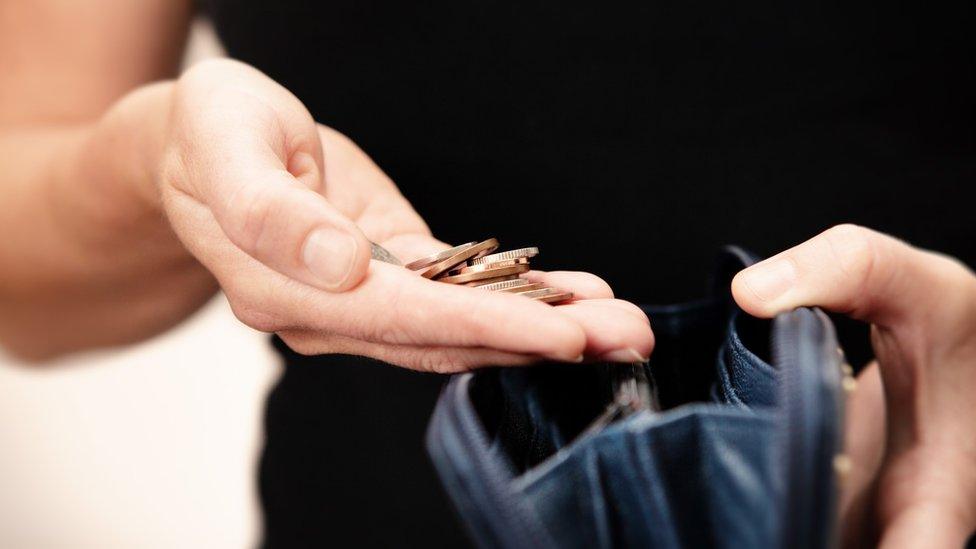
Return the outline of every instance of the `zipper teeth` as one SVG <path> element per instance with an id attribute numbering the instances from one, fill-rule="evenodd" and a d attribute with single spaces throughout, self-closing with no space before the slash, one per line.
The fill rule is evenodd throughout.
<path id="1" fill-rule="evenodd" d="M 802 400 L 803 395 L 796 391 L 797 364 L 794 359 L 794 354 L 788 351 L 796 345 L 793 326 L 795 320 L 794 311 L 784 318 L 785 325 L 773 332 L 771 341 L 772 353 L 781 377 L 781 394 L 780 398 L 783 428 L 780 435 L 782 439 L 777 446 L 780 453 L 775 462 L 786 463 L 786 474 L 783 479 L 783 492 L 786 497 L 784 519 L 779 526 L 781 530 L 779 536 L 782 547 L 806 547 L 804 537 L 797 529 L 797 520 L 802 521 L 804 517 L 796 500 L 796 492 L 798 488 L 794 480 L 795 473 L 798 463 L 797 447 L 793 443 L 801 434 L 797 428 L 792 405 L 798 404 L 796 400 Z"/>
<path id="2" fill-rule="evenodd" d="M 840 449 L 841 430 L 837 423 L 843 412 L 839 405 L 836 386 L 833 395 L 827 394 L 831 367 L 840 370 L 834 351 L 836 340 L 829 319 L 818 310 L 801 309 L 780 317 L 783 324 L 774 330 L 771 345 L 774 359 L 780 371 L 782 381 L 780 397 L 783 425 L 779 461 L 787 464 L 783 490 L 787 498 L 786 508 L 779 538 L 783 547 L 802 547 L 829 546 L 835 538 L 834 532 L 818 532 L 814 529 L 818 522 L 834 531 L 837 522 L 831 518 L 836 498 L 831 469 L 833 453 Z M 801 370 L 798 346 L 805 319 L 807 315 L 819 329 L 810 350 L 817 360 L 811 367 L 821 369 L 809 376 Z M 815 476 L 812 482 L 804 482 L 801 472 L 808 469 Z M 805 410 L 812 405 L 820 407 L 811 418 L 806 418 Z M 815 508 L 809 504 L 810 500 L 821 503 Z M 808 427 L 815 431 L 806 436 Z"/>
<path id="3" fill-rule="evenodd" d="M 494 501 L 497 510 L 505 516 L 505 521 L 501 524 L 518 524 L 531 541 L 532 547 L 545 547 L 553 545 L 542 528 L 534 523 L 528 514 L 524 515 L 519 513 L 521 506 L 517 500 L 509 496 L 505 488 L 513 475 L 506 476 L 498 471 L 499 464 L 489 461 L 489 440 L 466 394 L 472 378 L 470 374 L 465 374 L 455 388 L 458 405 L 453 407 L 458 424 L 454 430 L 463 447 L 468 451 L 468 457 L 489 481 L 485 494 Z M 524 539 L 512 545 L 515 546 L 525 546 Z M 502 533 L 503 539 L 510 539 L 510 533 Z M 471 494 L 472 499 L 476 496 Z"/>

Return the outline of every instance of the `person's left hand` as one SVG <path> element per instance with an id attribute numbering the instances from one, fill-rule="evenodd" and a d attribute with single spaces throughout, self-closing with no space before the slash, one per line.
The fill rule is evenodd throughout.
<path id="1" fill-rule="evenodd" d="M 590 359 L 633 362 L 647 358 L 654 343 L 647 317 L 634 305 L 614 299 L 610 288 L 597 277 L 581 273 L 531 273 L 551 285 L 574 292 L 579 299 L 556 308 L 519 296 L 430 281 L 406 268 L 370 259 L 370 241 L 380 244 L 406 262 L 450 247 L 434 238 L 424 222 L 392 182 L 349 138 L 316 123 L 295 95 L 254 68 L 235 61 L 221 60 L 198 63 L 171 86 L 146 90 L 148 97 L 166 100 L 166 117 L 146 169 L 153 176 L 144 190 L 148 203 L 159 204 L 174 234 L 218 282 L 238 319 L 255 329 L 277 333 L 290 348 L 305 354 L 343 353 L 369 357 L 414 370 L 453 372 L 484 366 L 522 365 L 545 359 L 574 362 Z M 476 236 L 484 228 L 470 227 Z"/>
<path id="2" fill-rule="evenodd" d="M 325 158 L 323 194 L 338 210 L 352 220 L 370 240 L 382 246 L 406 263 L 451 247 L 433 237 L 428 227 L 389 179 L 356 144 L 340 133 L 323 125 L 318 125 Z M 556 306 L 557 312 L 570 318 L 582 328 L 586 342 L 580 360 L 600 360 L 614 362 L 633 362 L 646 361 L 653 345 L 653 336 L 646 315 L 635 305 L 615 298 L 611 287 L 599 277 L 586 272 L 564 271 L 545 272 L 536 270 L 523 275 L 528 279 L 573 292 L 575 296 L 572 302 Z M 333 352 L 364 354 L 397 363 L 412 355 L 427 353 L 427 359 L 419 361 L 423 369 L 439 371 L 455 371 L 488 364 L 526 364 L 539 358 L 533 356 L 495 352 L 489 349 L 439 349 L 431 352 L 402 345 L 388 345 L 349 340 L 312 328 L 280 330 L 279 335 L 291 346 L 304 354 L 319 354 Z M 439 313 L 440 298 L 428 303 L 430 315 L 444 314 L 443 330 L 452 330 L 450 312 Z M 373 260 L 369 268 L 390 271 L 404 270 Z M 480 292 L 476 289 L 456 288 L 461 291 Z M 394 272 L 397 277 L 408 273 Z M 469 311 L 474 316 L 482 313 Z M 427 294 L 440 297 L 438 293 Z"/>
<path id="3" fill-rule="evenodd" d="M 806 242 L 740 272 L 732 282 L 733 295 L 745 312 L 765 318 L 803 306 L 817 306 L 872 323 L 872 342 L 877 360 L 860 374 L 857 388 L 848 400 L 846 444 L 852 467 L 842 487 L 840 508 L 845 546 L 879 545 L 886 547 L 961 547 L 976 528 L 976 276 L 958 261 L 913 247 L 885 235 L 856 226 L 842 225 L 831 229 Z"/>

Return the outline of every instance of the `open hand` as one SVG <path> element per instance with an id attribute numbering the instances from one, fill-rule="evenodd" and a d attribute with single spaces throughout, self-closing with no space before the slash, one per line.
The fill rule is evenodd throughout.
<path id="1" fill-rule="evenodd" d="M 238 318 L 256 329 L 278 333 L 286 343 L 303 354 L 344 353 L 368 356 L 413 369 L 448 373 L 485 365 L 518 365 L 543 359 L 637 361 L 648 357 L 654 342 L 646 316 L 632 304 L 614 299 L 610 286 L 591 274 L 566 272 L 532 273 L 528 276 L 576 293 L 577 301 L 556 308 L 522 297 L 432 282 L 404 268 L 370 260 L 370 240 L 377 242 L 405 261 L 445 249 L 385 174 L 351 141 L 334 130 L 317 125 L 295 96 L 253 68 L 229 60 L 198 64 L 177 82 L 168 138 L 158 179 L 164 210 L 185 246 L 215 275 Z"/>

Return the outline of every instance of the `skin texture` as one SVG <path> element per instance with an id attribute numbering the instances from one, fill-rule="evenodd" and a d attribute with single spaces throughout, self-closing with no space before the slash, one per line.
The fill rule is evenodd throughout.
<path id="1" fill-rule="evenodd" d="M 358 147 L 338 132 L 316 124 L 298 99 L 255 69 L 229 60 L 203 63 L 182 75 L 175 74 L 192 9 L 189 2 L 174 0 L 8 0 L 0 3 L 0 185 L 0 311 L 0 344 L 18 356 L 39 361 L 77 350 L 139 341 L 175 326 L 221 289 L 242 323 L 277 334 L 301 353 L 358 353 L 417 370 L 451 372 L 488 364 L 521 365 L 540 359 L 633 361 L 649 356 L 654 341 L 645 316 L 633 305 L 615 299 L 607 283 L 587 273 L 533 272 L 529 277 L 577 292 L 579 301 L 554 308 L 514 296 L 434 283 L 405 270 L 369 260 L 368 239 L 378 242 L 406 261 L 444 248 L 383 172 Z M 848 477 L 842 510 L 851 544 L 879 540 L 888 546 L 955 546 L 973 525 L 975 488 L 973 436 L 974 339 L 974 276 L 958 264 L 857 227 L 840 227 L 741 274 L 732 285 L 737 301 L 750 313 L 764 317 L 801 305 L 818 305 L 873 322 L 879 366 L 867 369 L 851 402 L 850 449 L 854 466 Z M 769 266 L 779 276 L 760 275 Z"/>
<path id="2" fill-rule="evenodd" d="M 0 79 L 4 101 L 0 117 L 0 149 L 13 165 L 0 178 L 4 195 L 13 197 L 0 214 L 0 230 L 9 235 L 0 246 L 0 304 L 6 313 L 0 321 L 0 343 L 23 358 L 42 360 L 81 349 L 139 341 L 181 322 L 221 288 L 238 318 L 252 328 L 277 333 L 299 353 L 354 353 L 425 371 L 453 372 L 485 365 L 524 365 L 543 358 L 571 362 L 595 359 L 633 361 L 648 357 L 654 342 L 648 322 L 634 305 L 614 299 L 608 284 L 587 273 L 535 273 L 579 295 L 576 303 L 553 307 L 514 296 L 431 282 L 412 272 L 370 260 L 369 240 L 378 242 L 406 261 L 444 248 L 389 179 L 357 146 L 338 132 L 316 124 L 299 99 L 250 66 L 227 60 L 202 62 L 175 80 L 147 81 L 169 76 L 180 51 L 165 45 L 182 42 L 189 13 L 187 5 L 114 1 L 108 6 L 50 1 L 7 3 L 0 10 L 3 57 L 13 68 Z M 41 71 L 29 48 L 40 50 Z"/>
<path id="3" fill-rule="evenodd" d="M 801 306 L 818 306 L 872 323 L 872 343 L 878 360 L 860 373 L 858 386 L 850 398 L 846 446 L 853 465 L 844 482 L 840 508 L 844 525 L 843 540 L 847 546 L 918 547 L 960 547 L 976 527 L 976 400 L 976 275 L 951 258 L 920 250 L 885 235 L 856 226 L 837 226 L 802 244 L 739 273 L 733 281 L 733 293 L 741 308 L 753 315 L 767 317 Z"/>

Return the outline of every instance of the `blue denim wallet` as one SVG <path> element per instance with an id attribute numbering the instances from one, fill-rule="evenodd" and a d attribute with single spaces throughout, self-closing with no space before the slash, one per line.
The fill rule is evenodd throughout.
<path id="1" fill-rule="evenodd" d="M 721 252 L 709 295 L 702 300 L 676 305 L 642 307 L 650 319 L 658 342 L 649 363 L 641 366 L 654 383 L 661 410 L 634 413 L 597 430 L 587 428 L 613 398 L 610 380 L 618 365 L 546 364 L 531 368 L 487 369 L 453 376 L 443 390 L 428 427 L 427 447 L 440 477 L 473 541 L 481 547 L 822 547 L 834 544 L 836 484 L 833 462 L 840 453 L 843 420 L 842 361 L 832 324 L 819 309 L 798 309 L 766 322 L 738 312 L 727 290 L 732 275 L 755 259 L 741 249 L 730 247 Z"/>

